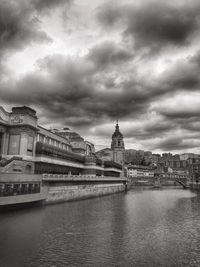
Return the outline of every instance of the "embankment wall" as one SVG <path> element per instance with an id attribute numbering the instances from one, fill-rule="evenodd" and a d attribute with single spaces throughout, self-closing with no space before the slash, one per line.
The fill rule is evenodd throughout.
<path id="1" fill-rule="evenodd" d="M 50 186 L 48 190 L 47 196 L 45 202 L 47 204 L 62 202 L 89 198 L 93 197 L 97 197 L 105 195 L 112 194 L 125 191 L 125 185 L 121 183 L 107 183 L 105 184 L 94 184 L 74 185 L 70 185 L 62 186 L 64 185 L 56 186 Z"/>

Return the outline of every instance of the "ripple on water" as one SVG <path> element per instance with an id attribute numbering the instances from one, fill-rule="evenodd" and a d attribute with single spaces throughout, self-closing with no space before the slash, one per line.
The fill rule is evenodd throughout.
<path id="1" fill-rule="evenodd" d="M 136 191 L 130 191 L 126 194 L 118 194 L 101 198 L 49 206 L 43 209 L 37 209 L 6 214 L 0 216 L 1 224 L 0 235 L 3 241 L 0 245 L 0 266 L 28 267 L 71 266 L 151 266 L 178 266 L 200 266 L 200 244 L 199 240 L 200 226 L 200 196 L 185 190 L 173 190 L 152 191 L 154 190 Z M 10 255 L 12 250 L 12 258 Z"/>

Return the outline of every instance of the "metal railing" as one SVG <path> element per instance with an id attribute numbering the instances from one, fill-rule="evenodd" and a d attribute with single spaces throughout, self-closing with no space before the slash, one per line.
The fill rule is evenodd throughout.
<path id="1" fill-rule="evenodd" d="M 68 174 L 64 175 L 60 174 L 43 174 L 42 176 L 42 180 L 45 181 L 53 181 L 60 180 L 58 181 L 64 180 L 62 181 L 77 180 L 110 180 L 127 180 L 127 178 L 125 177 L 115 177 L 100 175 L 102 176 L 90 175 L 74 175 Z"/>

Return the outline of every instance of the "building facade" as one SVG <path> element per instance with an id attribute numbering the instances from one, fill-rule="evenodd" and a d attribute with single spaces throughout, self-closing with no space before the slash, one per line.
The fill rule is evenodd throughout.
<path id="1" fill-rule="evenodd" d="M 74 152 L 73 142 L 61 134 L 48 130 L 38 125 L 38 119 L 36 115 L 36 111 L 29 107 L 24 106 L 22 107 L 13 107 L 11 112 L 7 112 L 0 106 L 0 172 L 5 173 L 11 173 L 48 174 L 58 174 L 81 175 L 87 174 L 97 176 L 120 176 L 122 172 L 122 166 L 110 160 L 110 161 L 103 162 L 94 155 L 92 144 L 79 138 L 79 143 L 85 144 L 84 145 L 83 153 Z"/>
<path id="2" fill-rule="evenodd" d="M 80 154 L 89 156 L 94 154 L 95 153 L 95 149 L 93 144 L 91 142 L 87 141 L 77 133 L 73 131 L 66 127 L 62 129 L 52 129 L 51 131 L 65 138 L 70 142 L 73 152 Z"/>
<path id="3" fill-rule="evenodd" d="M 153 178 L 154 176 L 154 169 L 150 167 L 146 166 L 133 165 L 129 164 L 129 166 L 128 164 L 126 168 L 127 170 L 127 177 L 130 178 L 143 178 L 141 179 L 148 178 Z"/>

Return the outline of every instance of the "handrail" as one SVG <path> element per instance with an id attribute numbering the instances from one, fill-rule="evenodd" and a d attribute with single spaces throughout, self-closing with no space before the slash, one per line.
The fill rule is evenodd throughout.
<path id="1" fill-rule="evenodd" d="M 0 167 L 4 167 L 8 165 L 10 163 L 15 160 L 22 160 L 22 157 L 13 156 L 13 157 L 7 160 L 8 159 L 3 158 L 0 162 Z"/>

